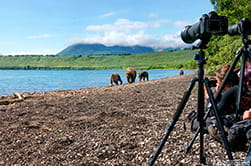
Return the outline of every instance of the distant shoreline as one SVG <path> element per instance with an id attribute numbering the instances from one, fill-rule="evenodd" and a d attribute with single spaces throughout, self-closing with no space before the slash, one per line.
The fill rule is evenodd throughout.
<path id="1" fill-rule="evenodd" d="M 0 70 L 126 70 L 126 67 L 125 69 L 117 68 L 88 68 L 80 67 L 82 68 L 76 67 L 32 67 L 28 68 L 18 67 L 8 67 L 10 68 L 6 67 L 2 68 L 0 66 Z M 137 70 L 180 70 L 182 69 L 174 68 L 158 68 L 154 69 L 156 68 L 151 69 L 139 68 L 134 68 Z M 190 70 L 194 71 L 198 69 L 185 69 L 181 68 L 184 70 Z"/>

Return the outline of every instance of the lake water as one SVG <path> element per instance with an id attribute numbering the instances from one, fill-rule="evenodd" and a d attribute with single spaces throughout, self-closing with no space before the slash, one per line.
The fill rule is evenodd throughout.
<path id="1" fill-rule="evenodd" d="M 125 75 L 123 70 L 0 70 L 0 96 L 11 95 L 16 92 L 18 93 L 25 92 L 40 92 L 56 90 L 76 89 L 85 88 L 106 86 L 110 84 L 110 75 L 113 73 L 119 73 L 122 78 L 123 83 L 127 83 Z M 179 70 L 148 70 L 150 80 L 158 79 L 162 78 L 175 76 L 179 75 Z M 185 70 L 184 74 L 194 73 L 194 71 L 189 70 Z M 138 76 L 136 80 L 138 83 Z M 138 69 L 137 72 L 141 72 Z"/>

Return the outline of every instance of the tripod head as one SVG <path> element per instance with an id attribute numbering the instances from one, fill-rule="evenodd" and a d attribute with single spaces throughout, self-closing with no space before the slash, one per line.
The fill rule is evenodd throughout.
<path id="1" fill-rule="evenodd" d="M 210 37 L 202 39 L 201 38 L 197 44 L 192 46 L 192 49 L 206 49 L 207 47 L 207 45 L 210 40 L 211 36 Z"/>
<path id="2" fill-rule="evenodd" d="M 243 34 L 242 37 L 242 41 L 245 48 L 248 48 L 249 45 L 251 45 L 251 40 L 248 39 L 248 35 L 247 34 Z"/>
<path id="3" fill-rule="evenodd" d="M 207 63 L 205 62 L 209 59 L 207 58 L 205 58 L 205 54 L 203 50 L 204 49 L 200 49 L 200 51 L 194 55 L 194 59 L 197 60 L 196 64 L 201 65 L 203 65 Z"/>

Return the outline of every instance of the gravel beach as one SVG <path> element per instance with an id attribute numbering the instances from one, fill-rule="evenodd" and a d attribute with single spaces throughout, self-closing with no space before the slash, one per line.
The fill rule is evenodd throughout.
<path id="1" fill-rule="evenodd" d="M 166 131 L 166 127 L 170 124 L 177 107 L 183 96 L 193 75 L 193 74 L 186 75 L 121 85 L 73 90 L 65 90 L 40 93 L 28 94 L 22 99 L 18 99 L 11 96 L 2 97 L 0 101 L 0 165 L 13 165 L 17 166 L 36 165 L 57 166 L 55 165 L 76 166 L 131 166 L 148 165 L 152 157 L 155 153 Z M 190 130 L 190 124 L 187 119 L 187 115 L 192 111 L 197 109 L 197 91 L 195 87 L 184 110 L 184 111 L 167 141 L 154 165 L 202 165 L 199 161 L 199 138 L 197 138 L 191 152 L 187 154 L 184 153 L 184 147 L 191 139 L 193 135 Z M 224 146 L 212 139 L 209 135 L 205 134 L 205 153 L 207 165 L 221 165 L 227 162 L 228 160 Z M 246 157 L 244 152 L 235 152 L 233 154 L 235 161 L 242 160 Z"/>

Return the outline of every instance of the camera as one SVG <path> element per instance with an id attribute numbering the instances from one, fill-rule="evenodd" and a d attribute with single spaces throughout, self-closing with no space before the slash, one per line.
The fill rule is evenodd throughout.
<path id="1" fill-rule="evenodd" d="M 235 24 L 228 27 L 228 34 L 231 36 L 244 34 L 249 35 L 251 35 L 251 21 L 247 18 L 242 18 L 239 22 L 238 24 Z"/>
<path id="2" fill-rule="evenodd" d="M 228 18 L 225 16 L 220 16 L 215 12 L 213 11 L 208 14 L 205 14 L 201 17 L 199 22 L 193 25 L 189 25 L 184 28 L 181 33 L 181 37 L 184 42 L 187 43 L 193 43 L 196 39 L 209 40 L 212 34 L 213 35 L 224 35 L 228 33 Z"/>

